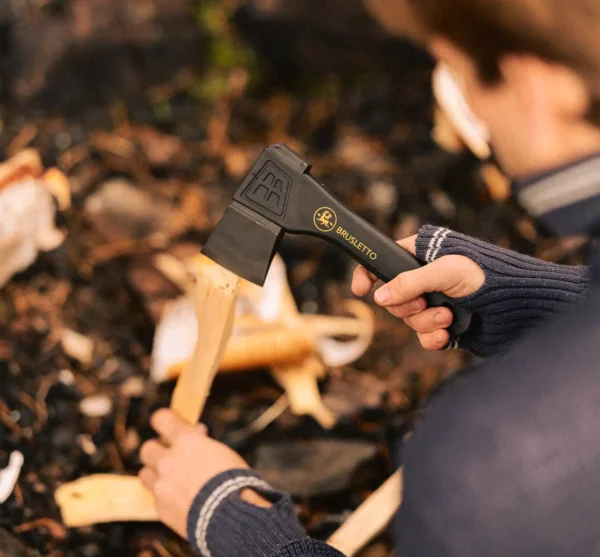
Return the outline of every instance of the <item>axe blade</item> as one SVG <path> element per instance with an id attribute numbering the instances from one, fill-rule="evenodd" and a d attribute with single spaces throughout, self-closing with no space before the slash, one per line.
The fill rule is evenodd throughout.
<path id="1" fill-rule="evenodd" d="M 228 208 L 212 234 L 202 249 L 202 253 L 223 267 L 243 278 L 259 286 L 263 286 L 273 258 L 277 250 L 283 234 L 282 228 L 258 214 L 234 201 Z"/>

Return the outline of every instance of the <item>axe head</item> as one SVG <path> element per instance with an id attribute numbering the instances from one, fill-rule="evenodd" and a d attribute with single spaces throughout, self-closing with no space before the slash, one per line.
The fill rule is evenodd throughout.
<path id="1" fill-rule="evenodd" d="M 234 201 L 228 208 L 204 247 L 202 253 L 223 267 L 243 278 L 260 286 L 264 284 L 266 276 L 283 234 L 283 229 L 250 209 L 239 204 Z"/>
<path id="2" fill-rule="evenodd" d="M 232 202 L 219 222 L 201 252 L 217 263 L 241 277 L 260 286 L 264 284 L 270 265 L 285 231 L 295 228 L 294 222 L 297 218 L 299 202 L 298 196 L 304 188 L 297 180 L 310 170 L 310 165 L 291 149 L 281 143 L 265 148 L 251 169 L 233 198 Z M 287 211 L 290 206 L 297 206 L 294 210 Z"/>

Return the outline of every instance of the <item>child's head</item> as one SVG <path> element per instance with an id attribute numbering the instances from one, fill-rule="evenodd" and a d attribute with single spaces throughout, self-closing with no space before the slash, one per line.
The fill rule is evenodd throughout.
<path id="1" fill-rule="evenodd" d="M 487 125 L 496 156 L 507 172 L 514 176 L 536 172 L 600 150 L 600 0 L 365 0 L 369 9 L 389 30 L 422 41 L 436 58 L 446 63 L 460 83 L 473 112 Z"/>

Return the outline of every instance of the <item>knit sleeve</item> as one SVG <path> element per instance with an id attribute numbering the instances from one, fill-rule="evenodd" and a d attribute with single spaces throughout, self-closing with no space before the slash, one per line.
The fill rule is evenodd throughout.
<path id="1" fill-rule="evenodd" d="M 309 538 L 302 528 L 296 516 L 293 504 L 289 495 L 273 489 L 254 471 L 245 469 L 229 471 L 218 475 L 206 484 L 195 498 L 188 515 L 188 538 L 195 552 L 203 557 L 231 557 L 235 556 L 254 557 L 344 557 L 341 553 L 323 542 Z M 272 508 L 261 508 L 245 501 L 239 495 L 244 488 L 251 488 L 272 503 Z"/>
<path id="2" fill-rule="evenodd" d="M 485 283 L 477 292 L 469 296 L 457 299 L 458 303 L 474 311 L 474 320 L 468 331 L 459 338 L 452 339 L 449 348 L 464 347 L 480 357 L 491 356 L 505 349 L 529 330 L 538 327 L 573 303 L 586 297 L 589 289 L 589 269 L 584 267 L 560 265 L 546 262 L 508 250 L 444 228 L 426 225 L 419 232 L 416 243 L 416 254 L 419 259 L 429 263 L 443 256 L 454 254 L 466 256 L 476 262 L 485 272 Z"/>

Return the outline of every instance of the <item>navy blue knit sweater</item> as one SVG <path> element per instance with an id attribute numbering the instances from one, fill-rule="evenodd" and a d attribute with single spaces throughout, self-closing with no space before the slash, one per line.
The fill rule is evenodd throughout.
<path id="1" fill-rule="evenodd" d="M 424 227 L 417 242 L 418 256 L 427 262 L 450 253 L 467 254 L 485 270 L 487 280 L 479 292 L 460 301 L 473 308 L 478 317 L 472 329 L 455 342 L 481 355 L 501 354 L 459 375 L 436 394 L 403 452 L 405 496 L 393 529 L 399 557 L 538 557 L 586 557 L 600 555 L 600 289 L 600 250 L 596 249 L 591 270 L 547 264 L 441 228 Z M 235 470 L 216 477 L 198 493 L 188 517 L 188 536 L 196 552 L 207 557 L 342 557 L 325 543 L 308 538 L 298 523 L 290 497 L 271 488 L 253 471 Z M 521 201 L 533 214 L 550 224 L 560 233 L 597 235 L 600 230 L 600 155 L 515 185 Z M 258 508 L 240 499 L 239 492 L 249 486 L 274 503 L 271 509 Z"/>

